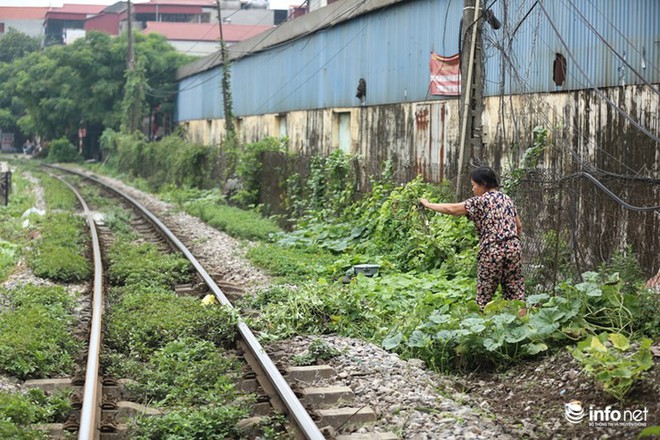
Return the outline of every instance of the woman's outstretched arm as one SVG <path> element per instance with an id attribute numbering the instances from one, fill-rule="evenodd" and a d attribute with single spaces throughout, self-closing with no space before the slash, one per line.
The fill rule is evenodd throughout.
<path id="1" fill-rule="evenodd" d="M 431 203 L 426 199 L 422 198 L 418 200 L 422 205 L 431 210 L 445 214 L 457 216 L 466 215 L 467 211 L 463 202 L 457 203 Z"/>

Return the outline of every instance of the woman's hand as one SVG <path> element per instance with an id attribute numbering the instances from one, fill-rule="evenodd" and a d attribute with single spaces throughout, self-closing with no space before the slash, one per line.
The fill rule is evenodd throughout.
<path id="1" fill-rule="evenodd" d="M 428 200 L 424 198 L 420 198 L 418 201 L 420 204 L 426 208 L 429 208 L 429 202 Z"/>

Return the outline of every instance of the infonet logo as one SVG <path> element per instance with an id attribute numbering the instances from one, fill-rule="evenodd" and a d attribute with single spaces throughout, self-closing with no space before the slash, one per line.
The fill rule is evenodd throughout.
<path id="1" fill-rule="evenodd" d="M 614 409 L 610 406 L 607 406 L 603 409 L 597 409 L 590 404 L 588 414 L 589 426 L 598 427 L 618 427 L 622 426 L 637 427 L 645 427 L 647 424 L 648 408 L 633 410 L 622 410 Z M 577 400 L 573 400 L 565 404 L 565 417 L 568 422 L 575 424 L 579 424 L 585 418 L 586 414 L 581 402 Z"/>
<path id="2" fill-rule="evenodd" d="M 577 424 L 581 422 L 585 415 L 584 409 L 582 407 L 582 402 L 577 400 L 573 400 L 565 404 L 565 417 L 570 423 Z"/>

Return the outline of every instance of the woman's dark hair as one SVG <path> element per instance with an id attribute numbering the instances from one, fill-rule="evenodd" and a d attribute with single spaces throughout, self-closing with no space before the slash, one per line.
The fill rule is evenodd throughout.
<path id="1" fill-rule="evenodd" d="M 478 184 L 483 185 L 486 189 L 498 188 L 499 184 L 496 176 L 494 171 L 490 167 L 480 166 L 472 171 L 470 175 L 471 180 Z"/>

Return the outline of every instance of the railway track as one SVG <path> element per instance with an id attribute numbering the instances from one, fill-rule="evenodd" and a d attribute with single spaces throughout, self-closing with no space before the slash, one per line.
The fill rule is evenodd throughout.
<path id="1" fill-rule="evenodd" d="M 377 415 L 368 407 L 350 407 L 352 392 L 350 388 L 327 385 L 338 372 L 327 366 L 294 367 L 280 364 L 278 354 L 274 352 L 273 359 L 261 345 L 244 320 L 239 318 L 237 323 L 238 351 L 248 364 L 250 372 L 244 375 L 241 388 L 261 395 L 258 399 L 271 409 L 265 412 L 285 415 L 287 428 L 295 438 L 318 439 L 328 438 L 349 439 L 394 439 L 399 437 L 391 433 L 370 433 L 338 435 L 337 431 L 350 432 L 360 425 L 375 422 Z M 137 413 L 152 413 L 157 416 L 159 412 L 122 400 L 120 379 L 100 376 L 101 335 L 104 298 L 104 282 L 102 248 L 112 240 L 112 234 L 93 214 L 78 190 L 65 181 L 76 194 L 85 214 L 90 230 L 94 261 L 94 279 L 89 321 L 83 324 L 88 342 L 84 364 L 85 375 L 71 378 L 68 384 L 82 387 L 74 396 L 74 406 L 78 409 L 60 429 L 77 433 L 79 439 L 131 438 L 118 420 Z M 230 284 L 225 284 L 226 293 L 216 280 L 177 237 L 153 214 L 133 198 L 93 177 L 64 168 L 50 166 L 59 173 L 73 173 L 96 185 L 131 207 L 137 216 L 131 225 L 146 241 L 154 243 L 162 250 L 170 249 L 185 256 L 194 269 L 197 283 L 177 286 L 177 294 L 212 294 L 221 306 L 233 308 L 230 298 L 241 289 Z M 50 427 L 55 438 L 60 427 Z M 29 386 L 45 386 L 43 382 Z M 261 415 L 255 414 L 254 419 L 258 419 Z"/>

